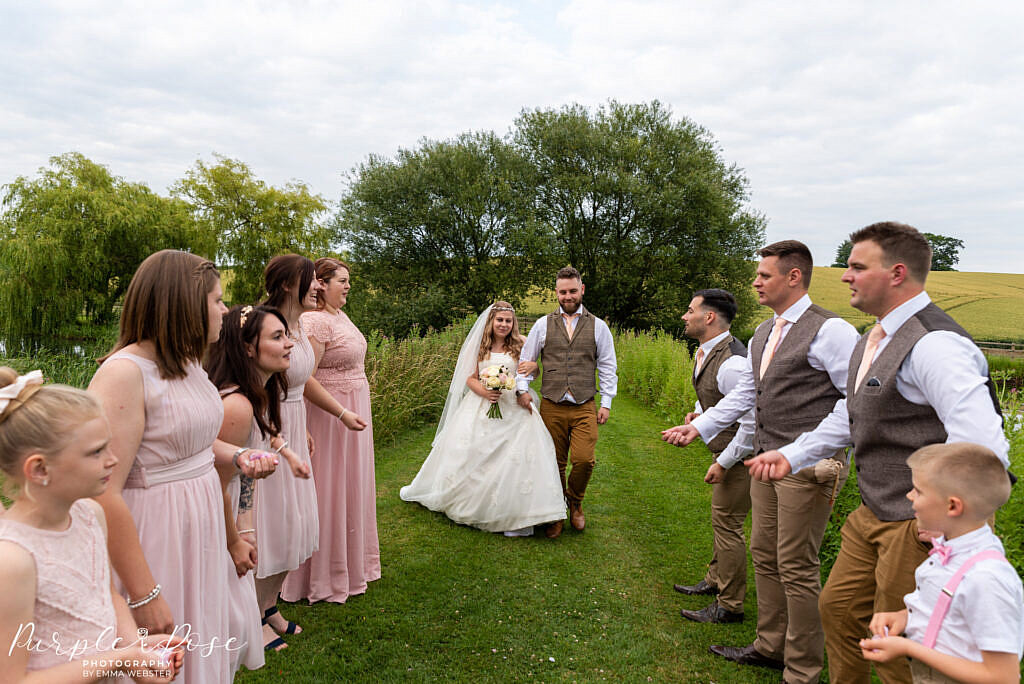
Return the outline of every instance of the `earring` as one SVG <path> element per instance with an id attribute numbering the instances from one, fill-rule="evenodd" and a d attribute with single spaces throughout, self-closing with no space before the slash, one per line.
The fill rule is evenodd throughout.
<path id="1" fill-rule="evenodd" d="M 40 484 L 45 487 L 46 486 L 48 486 L 49 482 L 48 477 L 47 479 L 43 479 Z"/>

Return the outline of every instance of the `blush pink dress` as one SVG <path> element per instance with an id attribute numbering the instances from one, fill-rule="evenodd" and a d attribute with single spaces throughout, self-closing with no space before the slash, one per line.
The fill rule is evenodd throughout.
<path id="1" fill-rule="evenodd" d="M 273 474 L 257 482 L 254 507 L 257 534 L 258 556 L 256 578 L 264 578 L 295 569 L 317 549 L 319 530 L 317 514 L 317 494 L 313 479 L 295 478 L 283 457 Z M 306 463 L 310 462 L 306 431 L 306 411 L 303 399 L 304 385 L 314 371 L 315 359 L 313 350 L 300 323 L 297 341 L 292 349 L 290 366 L 287 372 L 287 398 L 281 405 L 281 434 L 295 454 Z"/>
<path id="2" fill-rule="evenodd" d="M 54 648 L 54 634 L 62 649 L 71 650 L 76 644 L 82 646 L 77 658 L 88 658 L 98 653 L 110 650 L 117 635 L 116 615 L 110 592 L 110 573 L 106 541 L 93 503 L 79 499 L 70 508 L 71 524 L 65 531 L 44 530 L 0 517 L 0 540 L 14 543 L 26 550 L 33 558 L 36 568 L 36 597 L 33 612 L 32 642 L 41 641 L 41 648 L 30 651 L 27 670 L 35 671 L 68 663 L 72 658 Z M 123 679 L 106 678 L 102 682 L 127 681 Z M 29 633 L 22 633 L 17 640 L 23 642 Z"/>
<path id="3" fill-rule="evenodd" d="M 376 499 L 372 423 L 363 431 L 350 431 L 334 416 L 307 402 L 308 426 L 316 447 L 312 462 L 319 505 L 320 531 L 320 550 L 297 570 L 288 575 L 281 596 L 289 601 L 307 599 L 311 602 L 323 600 L 342 603 L 350 596 L 365 593 L 368 582 L 381 578 L 381 569 L 376 517 Z M 370 392 L 364 368 L 367 344 L 363 335 L 344 313 L 333 314 L 317 310 L 302 315 L 303 324 L 311 336 L 326 347 L 315 377 L 340 404 L 371 422 Z"/>
<path id="4" fill-rule="evenodd" d="M 135 364 L 142 372 L 145 395 L 145 426 L 141 443 L 121 494 L 135 521 L 144 557 L 171 610 L 179 636 L 188 636 L 192 649 L 186 651 L 183 668 L 175 684 L 197 684 L 231 681 L 230 649 L 238 647 L 229 643 L 228 588 L 230 557 L 227 551 L 223 499 L 212 448 L 223 421 L 223 407 L 218 391 L 199 364 L 188 363 L 186 378 L 162 379 L 155 362 L 122 350 L 109 357 L 104 363 L 125 359 Z M 118 582 L 114 586 L 125 595 L 124 587 Z"/>

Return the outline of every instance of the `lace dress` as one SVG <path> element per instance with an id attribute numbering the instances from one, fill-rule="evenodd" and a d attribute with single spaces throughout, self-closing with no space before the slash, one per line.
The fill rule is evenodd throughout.
<path id="1" fill-rule="evenodd" d="M 258 556 L 256 578 L 264 578 L 295 569 L 317 549 L 319 533 L 316 490 L 313 479 L 296 478 L 282 457 L 276 471 L 268 477 L 259 481 L 256 488 L 254 507 L 257 534 Z M 282 437 L 288 441 L 290 449 L 306 463 L 310 462 L 306 429 L 306 413 L 303 397 L 305 383 L 314 371 L 314 353 L 300 322 L 297 330 L 298 338 L 291 352 L 291 362 L 287 375 L 288 395 L 281 405 Z"/>
<path id="2" fill-rule="evenodd" d="M 314 376 L 341 405 L 357 413 L 369 423 L 364 431 L 350 431 L 336 418 L 307 401 L 307 425 L 315 444 L 312 465 L 315 475 L 320 525 L 319 550 L 296 570 L 288 574 L 281 596 L 288 601 L 307 599 L 311 602 L 325 600 L 343 604 L 349 596 L 365 593 L 368 582 L 381 578 L 381 570 L 377 526 L 373 439 L 369 387 L 364 369 L 367 344 L 363 335 L 344 313 L 333 314 L 319 311 L 302 314 L 304 329 L 326 349 Z"/>
<path id="3" fill-rule="evenodd" d="M 26 550 L 35 562 L 37 579 L 35 605 L 33 611 L 33 642 L 41 641 L 40 647 L 30 651 L 27 669 L 33 671 L 65 664 L 72 660 L 66 651 L 78 645 L 82 648 L 75 659 L 88 658 L 99 652 L 111 650 L 116 635 L 116 616 L 110 592 L 110 572 L 106 542 L 95 509 L 95 503 L 79 499 L 70 508 L 71 524 L 65 531 L 44 530 L 0 517 L 0 540 L 14 543 Z M 123 679 L 108 678 L 102 682 L 127 681 Z M 19 642 L 25 640 L 27 633 L 19 636 Z M 57 651 L 58 642 L 63 651 Z"/>
<path id="4" fill-rule="evenodd" d="M 120 360 L 132 361 L 142 372 L 145 396 L 145 425 L 141 443 L 121 494 L 134 519 L 144 557 L 168 604 L 180 635 L 190 629 L 190 643 L 205 646 L 215 642 L 215 646 L 188 652 L 175 684 L 201 684 L 231 680 L 231 670 L 226 642 L 229 636 L 228 591 L 230 556 L 227 551 L 223 499 L 219 478 L 215 470 L 212 446 L 223 422 L 223 406 L 218 392 L 200 365 L 191 362 L 183 379 L 161 379 L 156 363 L 121 349 L 106 360 L 105 364 Z M 118 582 L 114 585 L 124 594 L 123 586 Z"/>
<path id="5" fill-rule="evenodd" d="M 503 419 L 487 418 L 489 401 L 467 390 L 443 431 L 436 437 L 431 451 L 412 483 L 400 490 L 400 497 L 406 501 L 417 502 L 434 511 L 442 512 L 456 522 L 495 532 L 516 531 L 541 523 L 564 519 L 566 510 L 552 440 L 536 408 L 531 413 L 517 404 L 514 391 L 503 391 L 499 402 Z M 510 355 L 501 353 L 479 363 L 479 370 L 498 364 L 514 369 L 517 363 Z"/>

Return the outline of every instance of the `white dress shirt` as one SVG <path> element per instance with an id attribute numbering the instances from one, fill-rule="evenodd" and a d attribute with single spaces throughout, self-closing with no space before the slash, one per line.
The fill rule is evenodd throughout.
<path id="1" fill-rule="evenodd" d="M 809 365 L 817 370 L 826 372 L 836 389 L 845 397 L 850 356 L 859 337 L 854 327 L 839 317 L 826 319 L 809 346 L 807 357 Z M 756 405 L 756 394 L 752 366 L 752 353 L 748 352 L 742 373 L 733 390 L 717 404 L 691 422 L 705 442 L 709 441 Z M 780 317 L 789 322 L 782 328 L 779 344 L 793 326 L 812 304 L 810 297 L 806 294 L 780 315 L 773 316 L 773 320 Z"/>
<path id="2" fill-rule="evenodd" d="M 602 408 L 610 409 L 612 400 L 617 391 L 617 366 L 613 338 L 609 328 L 603 320 L 594 315 L 594 331 L 597 354 L 596 364 Z M 520 361 L 536 361 L 545 345 L 547 332 L 547 315 L 537 320 L 531 328 L 520 355 Z M 534 379 L 534 375 L 524 376 L 520 374 L 516 378 L 517 391 L 522 392 L 528 390 L 530 382 Z M 573 315 L 569 320 L 574 332 L 580 315 Z M 579 404 L 567 391 L 561 400 Z M 559 306 L 559 314 L 565 313 Z"/>
<path id="3" fill-rule="evenodd" d="M 977 662 L 983 661 L 981 651 L 1012 653 L 1020 660 L 1024 646 L 1024 590 L 1021 580 L 1010 563 L 1000 560 L 982 560 L 968 570 L 955 592 L 934 646 L 935 650 Z M 943 587 L 969 558 L 985 550 L 994 550 L 1004 553 L 1002 543 L 986 524 L 978 529 L 941 543 L 951 548 L 953 552 L 944 566 L 935 555 L 931 555 L 915 571 L 916 590 L 903 598 L 909 612 L 905 632 L 908 638 L 921 643 Z"/>
<path id="4" fill-rule="evenodd" d="M 1003 432 L 1000 416 L 995 412 L 987 386 L 988 368 L 984 355 L 970 340 L 954 332 L 937 330 L 925 334 L 906 356 L 896 376 L 896 389 L 904 399 L 915 404 L 932 406 L 947 433 L 947 443 L 958 442 L 978 443 L 990 449 L 1009 467 L 1009 445 Z M 803 434 L 792 443 L 780 449 L 794 472 L 832 454 L 852 442 L 846 400 L 842 399 L 827 417 L 812 431 Z M 922 292 L 887 313 L 879 322 L 887 334 L 878 344 L 875 359 L 880 354 L 894 334 L 913 316 L 932 302 L 926 292 Z"/>
<path id="5" fill-rule="evenodd" d="M 753 452 L 754 410 L 749 410 L 740 417 L 737 433 L 715 461 L 727 470 Z M 743 378 L 744 368 L 748 363 L 745 357 L 732 355 L 720 365 L 716 379 L 719 392 L 727 396 Z M 712 349 L 730 334 L 728 330 L 700 345 L 699 349 L 704 349 L 705 360 Z M 704 411 L 698 398 L 694 411 L 699 414 Z"/>

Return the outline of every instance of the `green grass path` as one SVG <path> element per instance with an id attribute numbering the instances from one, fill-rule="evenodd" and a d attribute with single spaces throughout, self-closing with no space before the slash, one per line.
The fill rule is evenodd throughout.
<path id="1" fill-rule="evenodd" d="M 711 456 L 701 444 L 681 450 L 658 441 L 662 421 L 625 396 L 615 399 L 611 422 L 601 428 L 596 468 L 585 501 L 588 526 L 584 534 L 567 531 L 554 542 L 543 537 L 512 539 L 462 526 L 398 497 L 399 488 L 411 481 L 430 448 L 433 426 L 412 432 L 394 446 L 377 452 L 378 512 L 383 578 L 346 604 L 293 605 L 284 612 L 308 631 L 288 638 L 290 648 L 270 655 L 264 669 L 238 676 L 240 682 L 321 681 L 609 681 L 778 682 L 780 672 L 739 667 L 706 653 L 709 643 L 744 645 L 754 638 L 755 597 L 747 596 L 747 620 L 741 625 L 700 625 L 682 620 L 678 609 L 703 607 L 706 597 L 683 597 L 672 590 L 671 583 L 699 581 L 710 553 L 709 488 L 701 479 Z"/>

